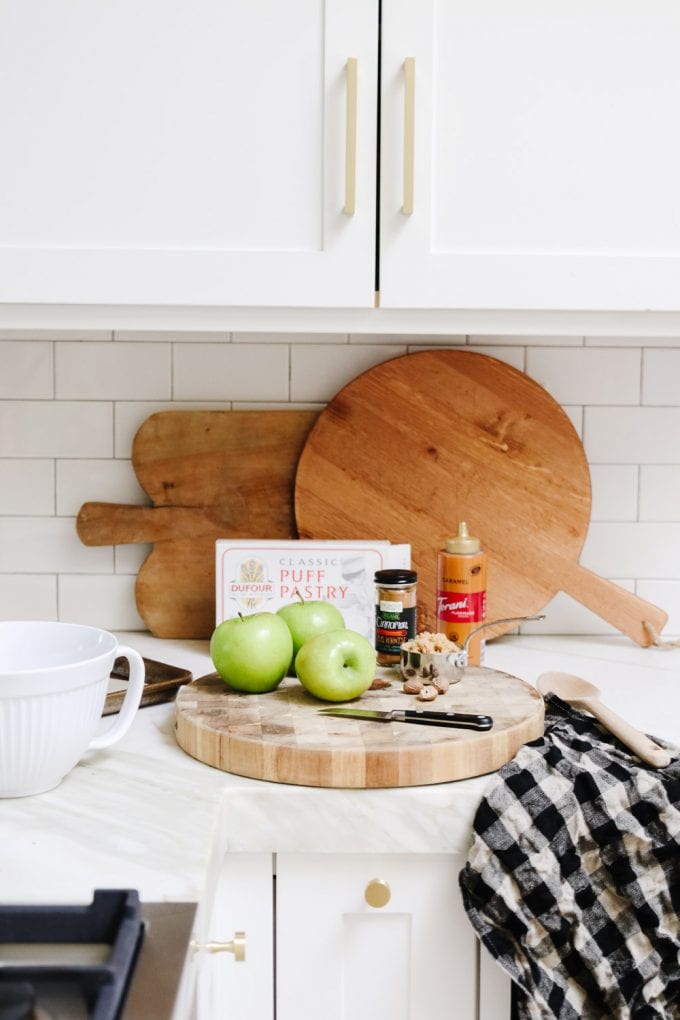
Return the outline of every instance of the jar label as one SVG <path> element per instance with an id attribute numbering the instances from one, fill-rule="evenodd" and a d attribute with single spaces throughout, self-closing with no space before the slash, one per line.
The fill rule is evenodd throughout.
<path id="1" fill-rule="evenodd" d="M 486 591 L 464 593 L 447 591 L 439 591 L 437 598 L 437 619 L 447 622 L 461 623 L 484 622 L 486 609 Z"/>
<path id="2" fill-rule="evenodd" d="M 400 645 L 416 635 L 416 607 L 408 608 L 401 608 L 398 612 L 390 611 L 384 613 L 379 605 L 376 613 L 375 636 L 375 647 L 377 652 L 398 653 Z M 388 604 L 391 608 L 395 606 L 393 602 Z"/>
<path id="3" fill-rule="evenodd" d="M 397 613 L 401 613 L 403 608 L 403 603 L 399 601 L 381 600 L 379 603 L 379 610 L 381 614 Z"/>

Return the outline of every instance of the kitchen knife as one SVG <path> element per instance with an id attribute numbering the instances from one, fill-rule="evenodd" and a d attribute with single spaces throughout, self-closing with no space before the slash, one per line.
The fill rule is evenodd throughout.
<path id="1" fill-rule="evenodd" d="M 491 729 L 493 725 L 493 719 L 487 715 L 477 715 L 446 711 L 409 710 L 397 709 L 386 711 L 367 710 L 351 708 L 328 708 L 319 710 L 320 714 L 351 718 L 368 721 L 389 722 L 401 722 L 453 728 L 462 728 L 483 731 Z"/>

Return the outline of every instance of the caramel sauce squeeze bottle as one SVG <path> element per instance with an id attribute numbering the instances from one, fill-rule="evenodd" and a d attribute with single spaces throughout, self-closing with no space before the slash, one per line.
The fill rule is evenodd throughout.
<path id="1" fill-rule="evenodd" d="M 437 630 L 462 647 L 468 635 L 486 619 L 486 592 L 487 558 L 479 539 L 469 534 L 467 523 L 463 521 L 458 524 L 458 533 L 446 540 L 444 548 L 439 551 L 437 557 L 437 603 L 436 608 Z M 484 640 L 479 635 L 475 635 L 468 646 L 468 662 L 472 665 L 480 665 Z"/>

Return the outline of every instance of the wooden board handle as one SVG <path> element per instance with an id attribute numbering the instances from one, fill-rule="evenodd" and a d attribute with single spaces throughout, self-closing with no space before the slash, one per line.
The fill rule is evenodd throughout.
<path id="1" fill-rule="evenodd" d="M 123 505 L 98 502 L 89 502 L 82 505 L 76 521 L 77 532 L 84 545 L 93 546 L 162 541 L 185 538 L 216 537 L 221 534 L 236 535 L 227 518 L 227 514 L 215 508 L 187 507 L 147 507 L 135 505 Z"/>
<path id="2" fill-rule="evenodd" d="M 576 563 L 564 562 L 561 589 L 643 647 L 650 646 L 653 642 L 652 636 L 645 624 L 649 624 L 659 634 L 668 621 L 668 614 L 661 609 Z"/>

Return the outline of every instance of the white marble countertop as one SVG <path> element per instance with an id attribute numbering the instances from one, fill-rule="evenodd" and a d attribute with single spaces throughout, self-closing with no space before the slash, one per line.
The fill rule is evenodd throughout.
<path id="1" fill-rule="evenodd" d="M 194 760 L 179 748 L 174 737 L 174 707 L 171 703 L 141 709 L 126 737 L 114 748 L 88 753 L 57 789 L 35 797 L 0 800 L 0 898 L 6 902 L 88 902 L 95 887 L 137 888 L 145 901 L 199 900 L 206 885 L 212 851 L 335 852 L 466 852 L 473 817 L 488 777 L 432 786 L 382 790 L 328 790 L 268 783 L 226 774 Z M 508 636 L 488 644 L 485 664 L 532 682 L 547 669 L 579 674 L 600 686 L 603 700 L 639 728 L 680 745 L 680 649 L 641 649 L 623 637 L 543 637 Z M 139 632 L 117 635 L 145 656 L 189 669 L 196 678 L 212 671 L 207 641 L 164 641 Z"/>

